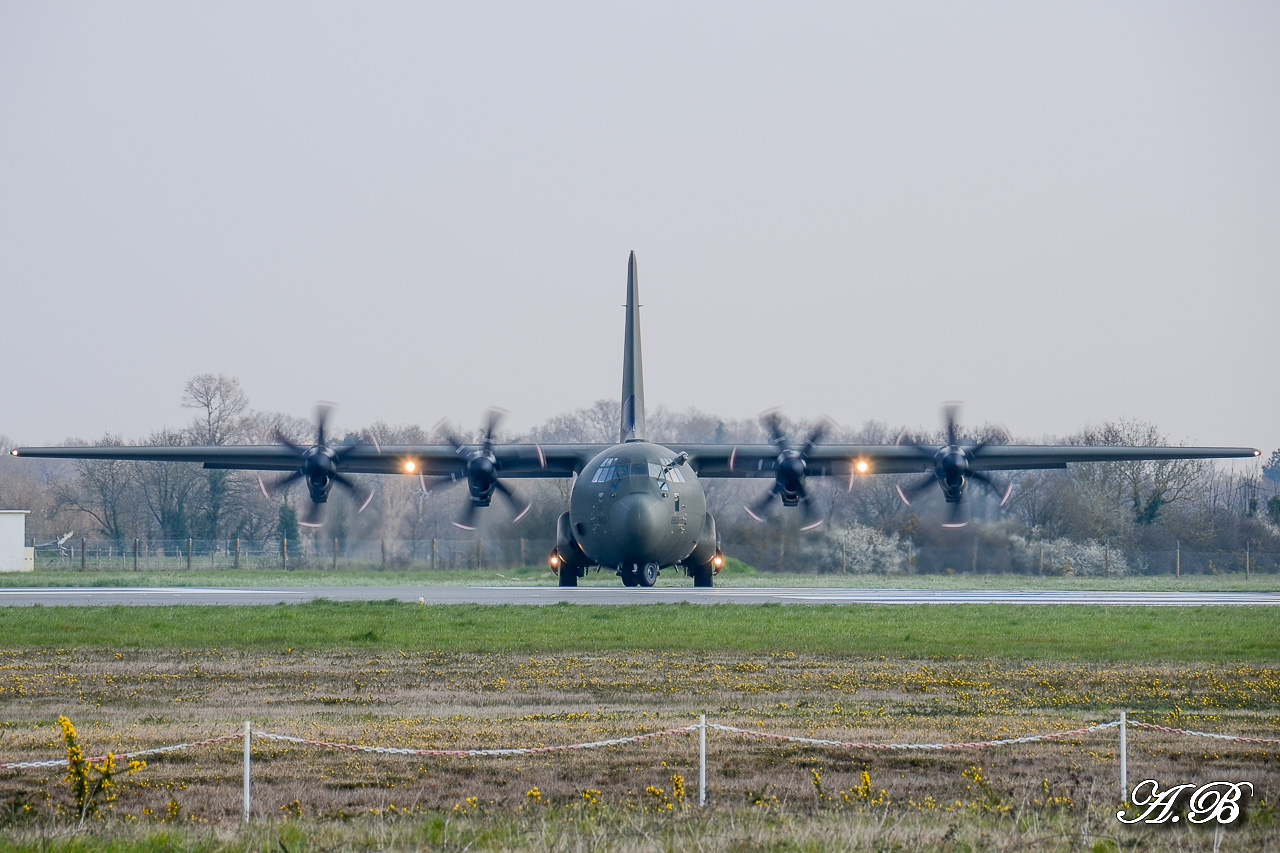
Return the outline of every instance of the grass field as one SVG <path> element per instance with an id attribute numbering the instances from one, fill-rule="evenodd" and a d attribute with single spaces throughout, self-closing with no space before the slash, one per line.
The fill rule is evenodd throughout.
<path id="1" fill-rule="evenodd" d="M 184 569 L 176 559 L 172 569 L 140 571 L 102 571 L 76 568 L 42 569 L 27 573 L 0 573 L 0 587 L 269 586 L 356 585 L 442 585 L 457 586 L 556 585 L 556 577 L 543 566 L 495 569 L 433 570 L 382 570 L 369 566 L 340 564 L 338 569 L 311 568 L 288 571 L 249 569 Z M 1238 573 L 1207 575 L 1143 575 L 1119 577 L 1014 575 L 961 573 L 951 575 L 762 573 L 731 558 L 715 584 L 727 587 L 814 587 L 940 589 L 973 589 L 1193 591 L 1280 591 L 1280 574 L 1251 574 L 1248 578 Z M 585 585 L 621 586 L 616 576 L 605 572 L 592 572 L 581 582 Z M 692 580 L 675 571 L 665 571 L 659 581 L 660 586 L 692 587 Z"/>
<path id="2" fill-rule="evenodd" d="M 1280 660 L 1274 611 L 1266 608 L 875 607 L 693 605 L 500 607 L 318 602 L 273 607 L 13 608 L 0 613 L 0 762 L 66 754 L 54 718 L 71 717 L 90 755 L 235 733 L 249 717 L 259 729 L 329 741 L 429 748 L 568 744 L 687 725 L 704 712 L 714 721 L 767 731 L 863 742 L 954 742 L 1066 730 L 1113 718 L 1118 708 L 1155 725 L 1280 738 Z M 518 757 L 452 758 L 382 756 L 255 742 L 253 826 L 240 828 L 240 742 L 159 757 L 125 780 L 109 815 L 77 827 L 62 770 L 0 771 L 0 849 L 327 850 L 344 849 L 813 850 L 847 849 L 950 850 L 1275 849 L 1280 839 L 1273 803 L 1280 792 L 1280 750 L 1273 746 L 1200 740 L 1170 733 L 1130 731 L 1130 780 L 1157 778 L 1168 784 L 1226 779 L 1253 781 L 1257 791 L 1245 823 L 1217 836 L 1210 827 L 1125 827 L 1118 823 L 1117 743 L 1114 731 L 1033 745 L 923 753 L 804 746 L 713 734 L 709 740 L 709 805 L 696 807 L 696 739 L 681 734 L 628 747 Z"/>
<path id="3" fill-rule="evenodd" d="M 1179 661 L 1212 662 L 1272 662 L 1280 660 L 1280 636 L 1274 607 L 1141 608 L 1027 605 L 715 605 L 677 604 L 598 607 L 568 604 L 543 606 L 429 605 L 395 602 L 315 602 L 294 606 L 21 607 L 4 612 L 4 646 L 11 648 L 187 649 L 262 650 L 438 650 L 452 652 L 598 652 L 637 649 L 655 651 L 803 652 L 857 657 L 1058 659 L 1106 662 Z"/>

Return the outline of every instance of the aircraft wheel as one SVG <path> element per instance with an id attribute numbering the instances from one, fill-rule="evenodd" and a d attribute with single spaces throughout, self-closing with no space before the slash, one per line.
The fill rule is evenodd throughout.
<path id="1" fill-rule="evenodd" d="M 561 587 L 577 587 L 578 583 L 578 569 L 562 565 L 558 575 L 558 585 Z"/>
<path id="2" fill-rule="evenodd" d="M 710 565 L 695 567 L 690 569 L 689 574 L 693 579 L 695 587 L 713 587 L 713 571 Z"/>
<path id="3" fill-rule="evenodd" d="M 655 563 L 647 563 L 640 571 L 637 577 L 637 582 L 644 587 L 650 587 L 654 586 L 659 574 L 659 566 Z"/>
<path id="4" fill-rule="evenodd" d="M 638 576 L 635 570 L 631 568 L 625 568 L 621 571 L 620 576 L 625 586 L 630 587 L 636 586 L 639 582 Z"/>

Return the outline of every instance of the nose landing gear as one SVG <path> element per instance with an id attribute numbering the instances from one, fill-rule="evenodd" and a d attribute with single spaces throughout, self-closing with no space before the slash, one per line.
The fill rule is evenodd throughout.
<path id="1" fill-rule="evenodd" d="M 619 566 L 618 572 L 625 586 L 630 587 L 638 586 L 645 587 L 651 587 L 655 585 L 659 574 L 659 566 L 655 563 L 648 563 L 641 566 L 637 564 Z"/>

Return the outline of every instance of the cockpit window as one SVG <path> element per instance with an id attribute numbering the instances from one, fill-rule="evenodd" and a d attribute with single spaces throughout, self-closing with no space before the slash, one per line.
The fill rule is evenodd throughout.
<path id="1" fill-rule="evenodd" d="M 604 461 L 593 475 L 591 482 L 602 483 L 626 477 L 643 477 L 677 483 L 687 482 L 679 468 L 664 468 L 672 462 L 668 459 L 663 459 L 660 463 L 648 462 L 618 463 L 616 458 L 611 458 Z"/>

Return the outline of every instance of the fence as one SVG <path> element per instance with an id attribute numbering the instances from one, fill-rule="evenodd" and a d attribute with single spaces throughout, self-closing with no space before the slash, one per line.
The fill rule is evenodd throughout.
<path id="1" fill-rule="evenodd" d="M 307 535 L 298 540 L 266 539 L 171 540 L 141 539 L 118 541 L 76 537 L 30 538 L 36 546 L 36 568 L 96 571 L 160 570 L 293 569 L 496 569 L 543 565 L 555 542 L 550 537 L 501 537 L 470 534 L 417 540 L 333 538 Z M 1185 550 L 1141 551 L 1112 548 L 1105 543 L 1026 542 L 992 545 L 967 537 L 954 547 L 917 547 L 908 540 L 851 549 L 820 539 L 820 544 L 797 548 L 724 539 L 724 552 L 760 569 L 829 574 L 1002 574 L 1099 576 L 1248 574 L 1280 572 L 1280 554 L 1245 547 L 1235 551 L 1206 552 Z"/>
<path id="2" fill-rule="evenodd" d="M 297 540 L 287 539 L 256 540 L 232 538 L 213 540 L 174 540 L 136 539 L 124 541 L 72 538 L 35 548 L 36 568 L 93 571 L 128 571 L 350 569 L 425 569 L 456 570 L 544 565 L 554 543 L 549 538 L 482 538 L 473 536 L 418 540 L 376 540 L 306 537 Z"/>
<path id="3" fill-rule="evenodd" d="M 1084 736 L 1112 729 L 1118 729 L 1118 776 L 1119 802 L 1127 803 L 1131 792 L 1128 782 L 1128 727 L 1184 736 L 1250 744 L 1280 746 L 1280 739 L 1257 738 L 1168 727 L 1128 719 L 1127 711 L 1121 711 L 1118 719 L 1069 730 L 994 740 L 944 743 L 880 743 L 830 740 L 745 729 L 730 725 L 708 722 L 705 715 L 700 715 L 699 722 L 680 727 L 603 740 L 556 746 L 487 748 L 477 749 L 422 749 L 361 745 L 310 739 L 253 729 L 250 721 L 245 721 L 243 731 L 202 740 L 112 755 L 115 760 L 130 760 L 239 740 L 243 740 L 243 822 L 249 822 L 252 809 L 252 743 L 255 738 L 271 741 L 371 754 L 424 757 L 479 757 L 532 755 L 622 746 L 675 735 L 697 733 L 699 759 L 698 804 L 705 807 L 707 796 L 707 735 L 709 731 L 779 742 L 855 750 L 931 752 L 992 748 L 1022 744 L 1046 742 Z M 0 771 L 68 766 L 66 758 L 32 761 L 0 762 Z M 106 755 L 86 760 L 96 763 L 105 760 Z"/>

